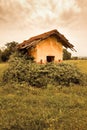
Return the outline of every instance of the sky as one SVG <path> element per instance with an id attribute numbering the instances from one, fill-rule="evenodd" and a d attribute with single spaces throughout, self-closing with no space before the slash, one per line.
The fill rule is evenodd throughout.
<path id="1" fill-rule="evenodd" d="M 78 51 L 76 52 L 71 52 L 73 56 L 87 56 L 87 35 L 86 37 L 87 31 L 87 0 L 0 0 L 0 47 L 4 47 L 5 44 L 9 42 L 15 41 L 20 43 L 28 39 L 33 36 L 55 29 L 56 29 L 66 37 L 69 41 L 69 42 L 75 46 L 74 48 Z"/>

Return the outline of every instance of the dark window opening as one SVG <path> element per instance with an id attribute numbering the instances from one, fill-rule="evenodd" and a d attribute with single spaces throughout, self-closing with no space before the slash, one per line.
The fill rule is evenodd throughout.
<path id="1" fill-rule="evenodd" d="M 41 65 L 43 62 L 42 58 L 40 61 Z"/>
<path id="2" fill-rule="evenodd" d="M 56 56 L 47 56 L 46 59 L 47 57 L 47 62 L 53 62 L 55 57 Z"/>
<path id="3" fill-rule="evenodd" d="M 61 59 L 59 59 L 58 62 L 61 62 Z"/>

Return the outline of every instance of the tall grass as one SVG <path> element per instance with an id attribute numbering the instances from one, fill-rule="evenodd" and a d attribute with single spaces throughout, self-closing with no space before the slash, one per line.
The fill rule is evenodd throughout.
<path id="1" fill-rule="evenodd" d="M 0 63 L 0 80 L 1 80 L 3 73 L 8 67 L 8 63 Z"/>
<path id="2" fill-rule="evenodd" d="M 87 87 L 76 86 L 67 88 L 67 87 L 62 88 L 60 87 L 55 88 L 54 86 L 49 85 L 47 89 L 43 89 L 35 88 L 30 87 L 24 84 L 18 85 L 11 85 L 7 84 L 9 85 L 4 86 L 1 88 L 0 89 L 0 129 L 2 130 L 6 129 L 7 130 L 87 130 Z"/>
<path id="3" fill-rule="evenodd" d="M 77 66 L 82 72 L 87 74 L 87 60 L 70 60 L 68 61 L 68 60 L 63 62 L 67 63 L 71 63 Z"/>
<path id="4" fill-rule="evenodd" d="M 83 87 L 84 86 L 63 87 L 59 86 L 56 87 L 51 85 L 48 85 L 46 89 L 35 88 L 30 86 L 27 84 L 23 83 L 19 85 L 20 84 L 10 84 L 8 83 L 7 85 L 0 87 L 0 130 L 87 130 L 87 86 Z M 69 61 L 67 62 L 72 62 L 78 66 L 81 70 L 83 72 L 87 73 L 86 69 L 86 65 L 87 65 L 84 61 Z M 8 68 L 8 64 L 0 64 L 0 76 L 2 75 L 7 66 Z"/>

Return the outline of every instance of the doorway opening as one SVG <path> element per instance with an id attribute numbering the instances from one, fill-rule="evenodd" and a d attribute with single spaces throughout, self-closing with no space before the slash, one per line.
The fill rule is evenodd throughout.
<path id="1" fill-rule="evenodd" d="M 53 62 L 55 57 L 56 56 L 47 56 L 46 58 L 47 62 Z"/>

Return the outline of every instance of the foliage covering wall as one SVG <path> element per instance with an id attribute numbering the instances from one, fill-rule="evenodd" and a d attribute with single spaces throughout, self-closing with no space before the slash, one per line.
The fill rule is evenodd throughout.
<path id="1" fill-rule="evenodd" d="M 86 79 L 87 76 L 81 73 L 75 65 L 62 63 L 56 64 L 52 63 L 46 64 L 37 64 L 32 61 L 26 58 L 28 57 L 25 56 L 17 53 L 13 55 L 12 55 L 10 60 L 9 63 L 9 67 L 5 72 L 3 76 L 3 81 L 7 83 L 8 82 L 17 82 L 21 83 L 22 82 L 26 82 L 30 85 L 38 87 L 45 87 L 49 84 L 67 86 L 69 86 L 73 84 L 78 84 L 85 85 L 87 80 Z"/>

